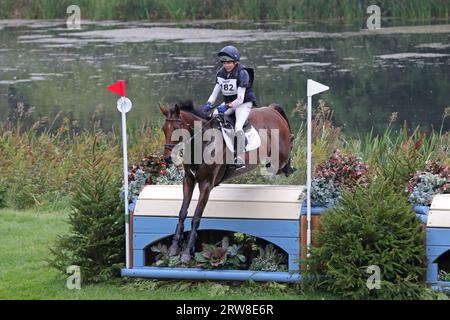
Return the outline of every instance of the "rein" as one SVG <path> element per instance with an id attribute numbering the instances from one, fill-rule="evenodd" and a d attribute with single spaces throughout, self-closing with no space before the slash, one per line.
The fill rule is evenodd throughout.
<path id="1" fill-rule="evenodd" d="M 170 151 L 174 150 L 172 149 L 178 144 L 165 144 L 164 147 Z M 203 130 L 196 133 L 184 143 L 189 144 L 199 133 L 203 133 Z M 181 119 L 174 119 L 166 118 L 166 121 L 172 121 L 183 122 L 183 120 Z M 215 116 L 205 123 L 207 125 L 217 118 L 217 116 Z"/>

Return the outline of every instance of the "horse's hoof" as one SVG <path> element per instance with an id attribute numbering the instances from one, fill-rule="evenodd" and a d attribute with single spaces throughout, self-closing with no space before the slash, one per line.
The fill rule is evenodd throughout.
<path id="1" fill-rule="evenodd" d="M 188 253 L 183 253 L 181 258 L 182 262 L 188 264 L 191 259 L 191 255 Z"/>
<path id="2" fill-rule="evenodd" d="M 169 249 L 169 256 L 177 256 L 179 253 L 179 247 L 175 245 L 172 245 Z"/>

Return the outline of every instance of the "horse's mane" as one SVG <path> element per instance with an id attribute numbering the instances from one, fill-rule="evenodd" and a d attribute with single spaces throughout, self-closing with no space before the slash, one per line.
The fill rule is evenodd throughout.
<path id="1" fill-rule="evenodd" d="M 189 112 L 190 113 L 194 115 L 203 119 L 207 119 L 207 115 L 203 110 L 201 106 L 195 106 L 192 100 L 188 100 L 184 101 L 181 101 L 174 106 L 178 105 L 179 106 L 181 111 Z"/>

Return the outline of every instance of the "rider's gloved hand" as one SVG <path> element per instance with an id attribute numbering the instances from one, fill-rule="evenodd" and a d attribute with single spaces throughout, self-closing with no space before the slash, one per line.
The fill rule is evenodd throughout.
<path id="1" fill-rule="evenodd" d="M 208 103 L 204 104 L 203 108 L 204 112 L 209 112 L 212 108 L 212 104 L 210 102 L 206 102 Z"/>
<path id="2" fill-rule="evenodd" d="M 219 113 L 223 113 L 227 111 L 228 108 L 227 107 L 224 101 L 217 109 Z"/>

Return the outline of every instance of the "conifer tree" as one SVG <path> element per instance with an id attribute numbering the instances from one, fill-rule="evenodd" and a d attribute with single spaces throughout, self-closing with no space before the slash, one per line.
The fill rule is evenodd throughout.
<path id="1" fill-rule="evenodd" d="M 321 230 L 313 234 L 317 245 L 312 251 L 312 255 L 309 261 L 310 268 L 308 280 L 316 279 L 312 284 L 340 295 L 345 298 L 358 299 L 420 299 L 426 291 L 423 279 L 426 271 L 426 262 L 424 242 L 424 235 L 419 221 L 407 200 L 402 194 L 398 194 L 383 178 L 379 177 L 373 180 L 368 187 L 358 186 L 354 192 L 344 192 L 342 200 L 335 209 L 329 211 L 321 217 Z M 379 287 L 371 287 L 375 282 L 379 278 Z M 370 277 L 375 274 L 375 268 L 381 272 L 376 276 Z"/>
<path id="2" fill-rule="evenodd" d="M 124 262 L 124 212 L 123 202 L 120 197 L 121 181 L 113 178 L 108 164 L 97 149 L 96 139 L 94 139 L 92 150 L 83 162 L 81 176 L 71 202 L 71 212 L 69 216 L 70 231 L 68 235 L 60 236 L 55 247 L 51 249 L 53 257 L 49 264 L 65 273 L 68 266 L 75 265 L 80 267 L 82 281 L 86 283 L 103 281 L 119 274 L 120 268 Z"/>

